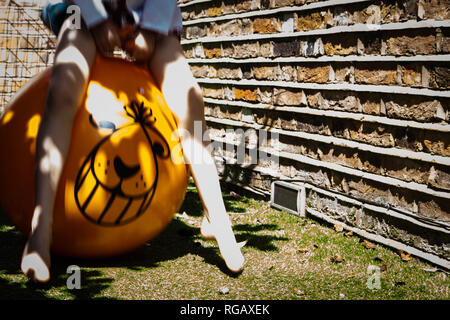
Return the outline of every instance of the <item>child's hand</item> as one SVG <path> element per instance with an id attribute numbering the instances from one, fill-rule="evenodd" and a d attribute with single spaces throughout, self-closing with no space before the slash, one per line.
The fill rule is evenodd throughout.
<path id="1" fill-rule="evenodd" d="M 139 29 L 134 40 L 134 47 L 131 51 L 132 56 L 136 61 L 141 63 L 146 62 L 150 59 L 154 50 L 155 44 L 155 35 L 153 32 L 141 29 Z"/>
<path id="2" fill-rule="evenodd" d="M 93 36 L 96 43 L 97 47 L 101 54 L 108 56 L 112 55 L 115 49 L 121 47 L 121 41 L 118 34 L 116 26 L 109 20 L 107 20 L 95 26 L 90 30 Z"/>

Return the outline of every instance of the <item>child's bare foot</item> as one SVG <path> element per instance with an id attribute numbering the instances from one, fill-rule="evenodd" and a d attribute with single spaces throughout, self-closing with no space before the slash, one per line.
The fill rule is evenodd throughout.
<path id="1" fill-rule="evenodd" d="M 241 272 L 243 268 L 245 260 L 242 254 L 240 249 L 246 244 L 246 241 L 237 244 L 232 230 L 226 230 L 226 228 L 215 228 L 205 217 L 202 222 L 201 228 L 201 232 L 202 236 L 206 239 L 212 240 L 216 240 L 218 244 L 221 255 L 225 262 L 229 270 L 236 273 Z"/>
<path id="2" fill-rule="evenodd" d="M 212 226 L 205 216 L 202 221 L 201 227 L 200 230 L 201 234 L 205 239 L 210 240 L 215 240 L 214 231 L 213 233 Z"/>
<path id="3" fill-rule="evenodd" d="M 23 273 L 32 281 L 37 282 L 43 283 L 49 281 L 50 277 L 49 267 L 50 265 L 50 257 L 49 250 L 40 250 L 38 249 L 32 250 L 33 245 L 29 241 L 26 245 L 24 251 L 21 264 L 21 268 Z M 39 252 L 44 251 L 46 252 Z"/>
<path id="4" fill-rule="evenodd" d="M 47 282 L 50 278 L 50 233 L 49 226 L 47 221 L 42 221 L 44 217 L 40 213 L 40 209 L 36 208 L 33 220 L 32 233 L 25 246 L 22 258 L 21 269 L 24 274 L 33 281 L 42 283 Z"/>
<path id="5" fill-rule="evenodd" d="M 42 283 L 48 282 L 50 278 L 49 267 L 49 262 L 46 258 L 42 258 L 42 256 L 36 252 L 26 253 L 26 249 L 25 249 L 21 265 L 22 272 L 31 280 L 35 282 Z"/>

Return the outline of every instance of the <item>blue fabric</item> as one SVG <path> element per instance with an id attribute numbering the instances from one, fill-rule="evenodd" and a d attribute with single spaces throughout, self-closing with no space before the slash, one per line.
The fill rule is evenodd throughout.
<path id="1" fill-rule="evenodd" d="M 142 28 L 163 34 L 176 33 L 180 34 L 182 30 L 182 22 L 181 13 L 176 0 L 137 0 L 133 1 L 129 0 L 127 2 L 129 8 L 133 15 L 137 25 Z M 89 28 L 105 20 L 108 16 L 107 11 L 103 2 L 114 2 L 114 0 L 50 0 L 46 0 L 48 4 L 44 7 L 41 17 L 45 24 L 56 34 L 58 34 L 64 21 L 68 16 L 66 12 L 69 3 L 79 5 L 83 19 L 86 24 Z"/>
<path id="2" fill-rule="evenodd" d="M 49 4 L 42 9 L 41 14 L 41 18 L 44 24 L 56 35 L 58 35 L 64 22 L 69 15 L 67 12 L 68 4 L 64 3 L 58 3 L 56 4 Z"/>

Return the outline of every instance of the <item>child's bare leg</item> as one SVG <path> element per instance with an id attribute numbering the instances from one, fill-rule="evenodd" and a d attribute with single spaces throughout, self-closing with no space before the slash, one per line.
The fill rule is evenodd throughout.
<path id="1" fill-rule="evenodd" d="M 81 102 L 87 83 L 90 69 L 95 57 L 96 47 L 91 35 L 87 29 L 70 29 L 70 25 L 67 20 L 61 30 L 58 40 L 54 65 L 51 77 L 46 105 L 39 131 L 36 147 L 36 181 L 35 208 L 33 214 L 31 234 L 24 249 L 21 266 L 23 272 L 34 281 L 44 282 L 49 280 L 51 232 L 53 205 L 57 186 L 70 144 L 73 120 L 78 106 Z"/>
<path id="2" fill-rule="evenodd" d="M 244 258 L 236 241 L 232 230 L 232 226 L 224 205 L 216 165 L 208 148 L 208 142 L 203 141 L 203 130 L 198 136 L 194 136 L 194 128 L 196 124 L 205 129 L 203 96 L 200 89 L 194 78 L 185 58 L 179 40 L 174 36 L 165 36 L 158 39 L 149 67 L 161 89 L 169 106 L 179 119 L 179 130 L 182 135 L 181 142 L 185 158 L 189 166 L 204 206 L 207 217 L 213 227 L 215 237 L 218 243 L 221 254 L 230 270 L 236 272 L 243 270 Z"/>

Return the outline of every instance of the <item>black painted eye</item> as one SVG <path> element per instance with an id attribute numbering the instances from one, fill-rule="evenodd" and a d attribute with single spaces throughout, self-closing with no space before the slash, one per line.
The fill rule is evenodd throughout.
<path id="1" fill-rule="evenodd" d="M 98 125 L 100 128 L 109 129 L 113 129 L 111 130 L 116 131 L 116 127 L 115 124 L 109 121 L 103 121 L 103 120 L 99 122 Z"/>
<path id="2" fill-rule="evenodd" d="M 159 142 L 155 142 L 153 145 L 154 152 L 158 155 L 158 156 L 163 157 L 164 153 L 164 148 Z"/>

